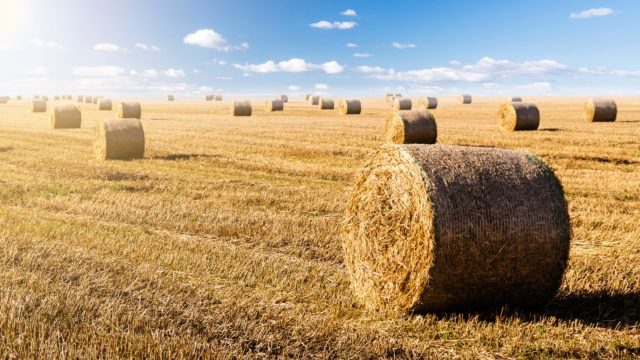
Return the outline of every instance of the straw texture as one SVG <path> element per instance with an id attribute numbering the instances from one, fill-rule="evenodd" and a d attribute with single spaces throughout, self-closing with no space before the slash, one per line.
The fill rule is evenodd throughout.
<path id="1" fill-rule="evenodd" d="M 471 104 L 472 102 L 472 96 L 468 94 L 463 94 L 458 97 L 458 99 L 459 103 L 464 104 Z"/>
<path id="2" fill-rule="evenodd" d="M 275 99 L 277 100 L 266 100 L 265 106 L 265 110 L 266 112 L 270 112 L 283 111 L 284 109 L 284 102 L 281 100 Z"/>
<path id="3" fill-rule="evenodd" d="M 32 100 L 31 108 L 32 112 L 36 113 L 41 112 L 46 112 L 47 108 L 47 104 L 46 101 L 41 99 L 37 100 L 33 99 L 35 100 Z"/>
<path id="4" fill-rule="evenodd" d="M 438 105 L 438 103 L 437 98 L 433 97 L 422 97 L 419 103 L 422 108 L 427 109 L 436 109 Z"/>
<path id="5" fill-rule="evenodd" d="M 603 99 L 590 99 L 586 104 L 584 109 L 585 115 L 585 120 L 588 122 L 612 122 L 616 120 L 617 116 L 617 106 L 615 100 Z"/>
<path id="6" fill-rule="evenodd" d="M 501 105 L 498 114 L 498 121 L 500 129 L 505 131 L 537 130 L 540 122 L 540 114 L 536 105 L 529 103 L 505 103 Z"/>
<path id="7" fill-rule="evenodd" d="M 508 305 L 529 308 L 541 307 L 552 298 L 559 288 L 568 258 L 571 230 L 567 206 L 561 185 L 551 170 L 537 158 L 523 152 L 502 149 L 435 145 L 390 145 L 382 148 L 366 162 L 356 179 L 355 186 L 347 207 L 343 236 L 346 265 L 356 298 L 368 308 L 391 313 L 461 311 Z"/>
<path id="8" fill-rule="evenodd" d="M 122 102 L 118 104 L 117 111 L 117 118 L 130 118 L 141 119 L 141 106 L 139 102 Z"/>
<path id="9" fill-rule="evenodd" d="M 97 108 L 102 111 L 109 110 L 109 111 L 112 110 L 112 101 L 109 99 L 99 99 Z"/>
<path id="10" fill-rule="evenodd" d="M 436 143 L 437 137 L 437 128 L 434 116 L 428 110 L 419 110 L 417 111 L 403 111 L 397 112 L 387 119 L 385 135 L 388 142 L 395 144 L 432 144 Z"/>
<path id="11" fill-rule="evenodd" d="M 332 110 L 335 108 L 335 104 L 333 100 L 333 99 L 323 97 L 323 98 L 320 99 L 320 101 L 319 105 L 321 110 Z"/>
<path id="12" fill-rule="evenodd" d="M 59 105 L 54 107 L 51 112 L 51 127 L 54 129 L 80 128 L 81 124 L 81 112 L 78 106 L 74 104 L 66 104 L 64 105 Z"/>
<path id="13" fill-rule="evenodd" d="M 338 109 L 340 115 L 352 115 L 361 114 L 362 108 L 361 101 L 354 99 L 342 99 L 339 104 Z"/>
<path id="14" fill-rule="evenodd" d="M 396 97 L 393 102 L 393 109 L 397 111 L 406 110 L 411 110 L 412 108 L 412 102 L 410 98 L 404 98 Z"/>
<path id="15" fill-rule="evenodd" d="M 251 116 L 252 114 L 252 107 L 250 101 L 234 101 L 231 105 L 231 115 L 236 116 Z"/>
<path id="16" fill-rule="evenodd" d="M 144 132 L 140 119 L 125 118 L 127 119 L 115 119 L 103 120 L 96 122 L 94 137 L 94 148 L 95 154 L 98 160 L 125 160 L 138 159 L 144 156 L 145 139 Z"/>

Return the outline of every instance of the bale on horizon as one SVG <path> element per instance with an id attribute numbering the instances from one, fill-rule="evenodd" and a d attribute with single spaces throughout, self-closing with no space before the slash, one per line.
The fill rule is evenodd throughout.
<path id="1" fill-rule="evenodd" d="M 468 94 L 460 94 L 458 98 L 459 103 L 464 104 L 471 104 L 472 102 L 472 96 Z"/>
<path id="2" fill-rule="evenodd" d="M 93 98 L 90 96 L 85 96 L 84 98 L 84 102 L 87 104 L 92 104 L 93 102 Z"/>
<path id="3" fill-rule="evenodd" d="M 361 101 L 356 99 L 342 99 L 339 103 L 338 110 L 340 115 L 352 115 L 361 114 L 362 108 Z"/>
<path id="4" fill-rule="evenodd" d="M 0 98 L 0 104 L 7 104 L 9 100 L 9 97 L 7 96 L 3 96 L 1 97 Z"/>
<path id="5" fill-rule="evenodd" d="M 266 100 L 265 105 L 265 111 L 268 112 L 274 112 L 283 111 L 284 109 L 284 103 L 282 100 L 278 99 L 273 99 L 275 100 Z"/>
<path id="6" fill-rule="evenodd" d="M 252 114 L 252 106 L 250 101 L 240 101 L 234 100 L 232 104 L 231 105 L 231 115 L 236 117 L 241 116 L 251 116 Z"/>
<path id="7" fill-rule="evenodd" d="M 413 111 L 399 111 L 388 117 L 385 126 L 385 135 L 387 142 L 395 144 L 411 144 L 415 143 L 422 144 L 435 144 L 437 140 L 437 126 L 435 118 L 432 113 L 426 110 L 417 110 Z"/>
<path id="8" fill-rule="evenodd" d="M 175 99 L 174 95 L 168 95 L 167 97 L 167 101 L 174 101 Z"/>
<path id="9" fill-rule="evenodd" d="M 215 95 L 214 100 L 214 101 L 219 102 L 223 100 L 223 99 L 222 95 Z"/>
<path id="10" fill-rule="evenodd" d="M 393 109 L 397 111 L 410 110 L 412 109 L 412 101 L 410 98 L 406 98 L 396 97 L 393 102 Z"/>
<path id="11" fill-rule="evenodd" d="M 504 131 L 538 130 L 540 121 L 540 114 L 537 106 L 531 103 L 513 103 L 509 102 L 501 105 L 498 114 L 498 121 L 500 129 Z"/>
<path id="12" fill-rule="evenodd" d="M 425 109 L 436 109 L 438 105 L 438 101 L 437 98 L 433 97 L 422 97 L 419 101 L 419 105 Z"/>
<path id="13" fill-rule="evenodd" d="M 344 257 L 352 288 L 358 301 L 367 308 L 389 314 L 462 311 L 470 311 L 507 305 L 525 308 L 538 308 L 548 303 L 559 289 L 568 260 L 571 235 L 571 224 L 562 187 L 552 170 L 539 159 L 525 152 L 504 149 L 448 145 L 386 145 L 368 159 L 356 178 L 350 198 L 347 203 L 343 232 Z"/>
<path id="14" fill-rule="evenodd" d="M 84 96 L 82 95 L 78 95 L 77 98 L 77 102 L 81 103 L 84 102 Z"/>
<path id="15" fill-rule="evenodd" d="M 144 157 L 145 140 L 144 131 L 140 120 L 133 118 L 125 118 L 123 119 L 115 119 L 103 120 L 96 122 L 94 132 L 94 148 L 95 154 L 98 160 L 125 160 L 140 159 Z"/>
<path id="16" fill-rule="evenodd" d="M 130 118 L 141 119 L 141 106 L 139 102 L 119 102 L 117 109 L 117 117 L 121 119 L 126 118 Z"/>
<path id="17" fill-rule="evenodd" d="M 21 95 L 17 95 L 16 98 L 16 100 L 22 100 L 22 96 Z"/>
<path id="18" fill-rule="evenodd" d="M 215 99 L 215 95 L 206 95 L 205 97 L 205 101 L 213 101 Z"/>
<path id="19" fill-rule="evenodd" d="M 587 101 L 584 108 L 585 118 L 586 122 L 614 122 L 617 117 L 617 105 L 615 101 L 610 99 L 591 99 Z"/>
<path id="20" fill-rule="evenodd" d="M 321 97 L 319 101 L 319 106 L 321 110 L 332 110 L 335 108 L 335 104 L 333 100 L 334 99 Z"/>
<path id="21" fill-rule="evenodd" d="M 288 95 L 283 94 L 281 95 L 280 96 L 280 100 L 284 103 L 288 103 L 289 100 Z"/>
<path id="22" fill-rule="evenodd" d="M 112 101 L 109 99 L 99 99 L 97 106 L 98 110 L 102 111 L 107 110 L 112 110 Z"/>
<path id="23" fill-rule="evenodd" d="M 33 113 L 35 113 L 46 112 L 47 108 L 47 104 L 45 100 L 39 99 L 33 99 L 31 105 L 31 109 Z"/>
<path id="24" fill-rule="evenodd" d="M 522 97 L 516 96 L 512 96 L 514 97 L 507 97 L 507 102 L 523 102 L 523 101 Z"/>
<path id="25" fill-rule="evenodd" d="M 60 96 L 56 95 L 55 97 L 54 95 L 54 100 L 60 100 Z"/>
<path id="26" fill-rule="evenodd" d="M 310 94 L 305 94 L 304 98 L 305 96 L 305 101 L 308 101 L 310 96 L 312 95 Z"/>
<path id="27" fill-rule="evenodd" d="M 313 96 L 313 95 L 309 97 L 309 104 L 315 106 L 315 105 L 319 105 L 320 97 L 318 96 Z"/>
<path id="28" fill-rule="evenodd" d="M 81 112 L 79 108 L 76 104 L 64 104 L 62 105 L 58 105 L 53 108 L 50 117 L 51 129 L 60 129 L 81 128 Z"/>

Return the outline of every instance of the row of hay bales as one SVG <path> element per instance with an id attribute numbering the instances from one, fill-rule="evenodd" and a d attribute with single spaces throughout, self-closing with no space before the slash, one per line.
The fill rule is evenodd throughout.
<path id="1" fill-rule="evenodd" d="M 337 108 L 340 115 L 351 115 L 360 114 L 362 110 L 362 106 L 360 100 L 352 99 L 341 99 L 339 102 Z M 251 102 L 247 100 L 235 100 L 231 103 L 230 112 L 232 116 L 251 116 L 253 107 Z M 288 101 L 288 96 L 282 95 L 277 99 L 269 99 L 265 101 L 265 112 L 279 112 L 284 111 L 285 105 Z M 334 100 L 329 98 L 322 98 L 318 96 L 307 95 L 306 99 L 310 104 L 318 106 L 322 110 L 333 110 L 336 108 Z"/>
<path id="2" fill-rule="evenodd" d="M 360 100 L 354 99 L 341 99 L 338 103 L 337 107 L 339 115 L 357 115 L 361 114 L 362 110 L 362 104 Z M 322 97 L 318 95 L 306 94 L 305 97 L 305 101 L 307 101 L 309 105 L 313 106 L 317 106 L 321 110 L 334 110 L 336 107 L 335 101 L 332 98 Z"/>

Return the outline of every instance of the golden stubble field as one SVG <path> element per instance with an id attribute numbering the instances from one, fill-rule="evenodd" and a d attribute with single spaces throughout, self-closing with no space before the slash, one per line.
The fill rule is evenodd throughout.
<path id="1" fill-rule="evenodd" d="M 367 154 L 383 143 L 384 118 L 391 112 L 383 101 L 365 100 L 363 115 L 342 117 L 332 111 L 322 112 L 297 100 L 287 105 L 284 114 L 266 114 L 258 101 L 252 118 L 232 118 L 227 105 L 200 101 L 142 102 L 146 145 L 145 160 L 101 162 L 95 160 L 92 145 L 94 120 L 114 116 L 113 112 L 97 112 L 94 105 L 82 104 L 82 129 L 50 130 L 48 115 L 28 113 L 28 101 L 0 105 L 0 350 L 3 358 L 68 357 L 216 358 L 267 356 L 358 358 L 385 357 L 428 358 L 619 358 L 640 356 L 640 98 L 618 98 L 619 119 L 614 123 L 585 123 L 582 118 L 582 98 L 525 98 L 539 105 L 542 118 L 539 132 L 502 133 L 497 126 L 496 113 L 502 98 L 474 98 L 474 105 L 455 105 L 453 98 L 441 98 L 436 114 L 440 143 L 525 149 L 547 161 L 562 181 L 569 204 L 574 233 L 569 267 L 559 294 L 549 306 L 534 313 L 509 309 L 466 314 L 416 315 L 393 319 L 367 312 L 353 300 L 343 262 L 340 233 L 343 208 L 353 176 Z"/>

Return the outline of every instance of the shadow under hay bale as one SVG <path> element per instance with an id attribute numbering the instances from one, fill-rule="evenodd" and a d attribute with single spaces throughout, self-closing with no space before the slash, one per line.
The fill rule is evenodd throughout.
<path id="1" fill-rule="evenodd" d="M 590 99 L 585 105 L 584 109 L 585 117 L 586 122 L 612 122 L 616 121 L 617 115 L 617 106 L 615 100 L 603 99 Z"/>
<path id="2" fill-rule="evenodd" d="M 347 206 L 343 236 L 346 265 L 356 297 L 367 308 L 390 313 L 466 311 L 510 305 L 521 308 L 539 308 L 549 302 L 559 288 L 568 259 L 571 230 L 567 205 L 561 185 L 550 168 L 530 154 L 513 150 L 445 145 L 385 145 L 367 161 L 357 176 L 352 194 Z"/>
<path id="3" fill-rule="evenodd" d="M 362 108 L 361 101 L 354 99 L 342 99 L 339 104 L 338 109 L 340 115 L 354 115 L 361 114 Z"/>
<path id="4" fill-rule="evenodd" d="M 125 118 L 130 118 L 141 119 L 141 106 L 139 102 L 119 102 L 117 109 L 117 117 L 122 119 Z"/>
<path id="5" fill-rule="evenodd" d="M 536 105 L 529 103 L 505 103 L 501 105 L 498 114 L 498 121 L 500 129 L 504 131 L 538 130 L 540 120 L 540 114 Z"/>
<path id="6" fill-rule="evenodd" d="M 64 105 L 59 105 L 54 107 L 51 112 L 51 129 L 60 129 L 81 128 L 81 112 L 77 105 L 73 104 L 66 104 Z"/>
<path id="7" fill-rule="evenodd" d="M 95 154 L 98 160 L 130 160 L 143 158 L 144 154 L 145 141 L 144 132 L 140 119 L 124 118 L 126 119 L 113 119 L 98 121 L 95 126 L 94 143 L 94 148 Z"/>
<path id="8" fill-rule="evenodd" d="M 386 123 L 385 134 L 386 139 L 389 143 L 396 144 L 432 144 L 436 143 L 437 137 L 437 127 L 434 115 L 426 110 L 419 110 L 417 111 L 401 111 L 396 113 L 388 118 Z"/>

